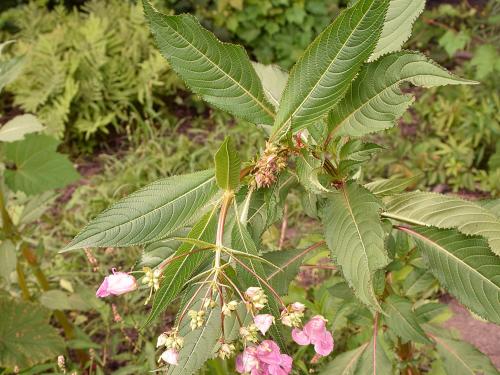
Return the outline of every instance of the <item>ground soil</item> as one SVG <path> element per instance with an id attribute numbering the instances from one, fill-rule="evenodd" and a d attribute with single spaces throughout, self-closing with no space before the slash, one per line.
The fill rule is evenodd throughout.
<path id="1" fill-rule="evenodd" d="M 500 370 L 500 326 L 494 324 L 481 321 L 473 317 L 466 308 L 461 305 L 455 300 L 451 298 L 447 298 L 445 302 L 447 302 L 454 313 L 454 316 L 444 324 L 447 328 L 458 330 L 460 333 L 462 338 L 476 347 L 482 352 L 489 356 L 495 366 Z"/>

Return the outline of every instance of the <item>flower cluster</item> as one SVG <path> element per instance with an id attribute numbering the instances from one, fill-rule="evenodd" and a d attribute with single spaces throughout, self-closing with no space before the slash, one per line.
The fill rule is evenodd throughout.
<path id="1" fill-rule="evenodd" d="M 157 348 L 163 347 L 167 349 L 162 353 L 158 362 L 162 361 L 168 364 L 174 365 L 178 365 L 179 350 L 183 347 L 184 343 L 184 339 L 179 335 L 177 329 L 170 330 L 172 331 L 162 333 L 158 338 L 157 343 Z"/>
<path id="2" fill-rule="evenodd" d="M 281 321 L 283 325 L 290 327 L 299 327 L 302 322 L 302 318 L 304 317 L 305 305 L 299 302 L 295 302 L 282 311 L 281 316 Z"/>
<path id="3" fill-rule="evenodd" d="M 144 267 L 143 271 L 144 271 L 145 274 L 142 280 L 142 283 L 146 285 L 150 288 L 153 288 L 155 292 L 159 289 L 161 270 L 159 269 L 152 270 L 152 269 L 148 267 Z"/>
<path id="4" fill-rule="evenodd" d="M 190 326 L 192 330 L 194 330 L 202 327 L 205 321 L 205 310 L 196 311 L 191 309 L 188 313 L 188 315 L 191 319 Z"/>
<path id="5" fill-rule="evenodd" d="M 290 373 L 292 368 L 292 358 L 285 354 L 281 354 L 279 346 L 273 340 L 265 340 L 257 346 L 248 346 L 244 349 L 243 353 L 237 356 L 236 361 L 236 371 L 241 374 L 249 373 L 253 375 L 285 375 Z"/>
<path id="6" fill-rule="evenodd" d="M 256 162 L 254 170 L 255 185 L 258 188 L 271 186 L 277 179 L 278 174 L 287 167 L 287 154 L 286 149 L 281 148 L 275 144 L 267 143 L 265 149 L 261 158 Z"/>

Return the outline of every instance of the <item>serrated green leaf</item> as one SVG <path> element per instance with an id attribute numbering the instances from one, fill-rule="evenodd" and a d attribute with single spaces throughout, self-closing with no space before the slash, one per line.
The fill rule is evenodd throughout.
<path id="1" fill-rule="evenodd" d="M 255 62 L 251 62 L 254 68 L 261 81 L 265 93 L 267 98 L 272 105 L 277 109 L 280 101 L 288 79 L 288 73 L 282 70 L 279 66 L 275 65 L 265 65 Z"/>
<path id="2" fill-rule="evenodd" d="M 420 324 L 431 323 L 441 323 L 446 321 L 453 316 L 453 313 L 448 305 L 440 303 L 434 302 L 430 302 L 415 308 L 415 315 L 417 320 Z"/>
<path id="3" fill-rule="evenodd" d="M 470 344 L 462 341 L 454 340 L 434 335 L 433 338 L 437 344 L 436 346 L 438 353 L 442 360 L 447 373 L 455 375 L 497 375 L 499 373 L 491 363 L 490 359 Z"/>
<path id="4" fill-rule="evenodd" d="M 295 132 L 313 123 L 324 115 L 343 97 L 362 64 L 373 51 L 381 32 L 384 19 L 388 6 L 388 0 L 360 0 L 354 6 L 343 11 L 309 46 L 293 68 L 281 100 L 274 126 L 274 137 L 281 137 L 290 129 Z"/>
<path id="5" fill-rule="evenodd" d="M 376 339 L 374 335 L 364 351 L 358 363 L 355 373 L 355 375 L 387 375 L 393 373 L 393 366 L 384 349 L 384 343 L 382 333 L 379 333 Z"/>
<path id="6" fill-rule="evenodd" d="M 373 286 L 373 278 L 376 271 L 382 269 L 390 262 L 384 247 L 384 232 L 379 214 L 381 207 L 379 200 L 367 190 L 354 182 L 350 182 L 338 191 L 329 195 L 327 203 L 322 212 L 322 219 L 325 231 L 325 238 L 333 257 L 342 268 L 343 275 L 354 290 L 358 298 L 364 303 L 374 309 L 380 310 Z"/>
<path id="7" fill-rule="evenodd" d="M 22 303 L 3 297 L 0 300 L 0 367 L 13 368 L 17 366 L 21 369 L 29 367 L 55 357 L 64 351 L 64 343 L 62 339 L 58 334 L 56 329 L 49 324 L 49 312 L 41 306 L 25 302 Z"/>
<path id="8" fill-rule="evenodd" d="M 4 144 L 5 158 L 6 162 L 13 166 L 5 171 L 5 181 L 9 188 L 15 191 L 22 191 L 28 195 L 33 195 L 41 193 L 48 190 L 61 188 L 77 180 L 80 176 L 66 156 L 61 154 L 56 151 L 59 141 L 47 135 L 43 135 L 27 134 L 24 140 Z"/>
<path id="9" fill-rule="evenodd" d="M 216 345 L 221 333 L 221 308 L 218 306 L 207 311 L 205 324 L 200 328 L 192 331 L 189 325 L 190 321 L 187 317 L 182 321 L 179 334 L 184 337 L 184 346 L 179 352 L 179 363 L 175 366 L 169 366 L 166 373 L 170 375 L 191 375 L 198 371 L 203 365 L 213 355 L 213 349 Z"/>
<path id="10" fill-rule="evenodd" d="M 412 341 L 430 345 L 431 341 L 427 337 L 423 329 L 419 324 L 416 316 L 412 309 L 412 303 L 407 299 L 396 295 L 392 295 L 385 299 L 384 310 L 386 314 L 384 318 L 389 328 L 397 335 L 407 342 L 408 341 Z"/>
<path id="11" fill-rule="evenodd" d="M 267 276 L 262 264 L 250 258 L 238 259 L 245 264 L 253 273 L 248 272 L 245 268 L 240 265 L 237 266 L 237 272 L 241 276 L 240 281 L 245 288 L 258 286 L 263 289 L 268 297 L 268 306 L 262 311 L 267 311 L 273 315 L 278 322 L 281 312 L 279 303 L 270 289 L 263 281 L 267 281 Z M 231 233 L 232 247 L 243 252 L 254 255 L 259 255 L 257 248 L 250 235 L 246 227 L 237 219 Z M 272 325 L 270 329 L 270 334 L 282 349 L 286 348 L 284 340 L 281 332 L 277 325 Z M 237 212 L 235 217 L 238 217 Z"/>
<path id="12" fill-rule="evenodd" d="M 432 290 L 433 285 L 437 284 L 435 279 L 431 272 L 421 269 L 414 269 L 411 273 L 407 275 L 402 285 L 406 296 L 413 297 L 417 297 L 420 293 L 427 292 Z"/>
<path id="13" fill-rule="evenodd" d="M 0 129 L 0 141 L 7 142 L 12 142 L 22 140 L 26 134 L 42 131 L 44 128 L 38 119 L 38 118 L 30 114 L 26 114 L 17 116 L 5 123 Z"/>
<path id="14" fill-rule="evenodd" d="M 401 50 L 404 43 L 410 38 L 414 22 L 423 11 L 425 7 L 425 0 L 391 0 L 389 6 L 380 38 L 372 55 L 370 56 L 369 61 L 377 60 L 380 56 Z"/>
<path id="15" fill-rule="evenodd" d="M 333 109 L 329 114 L 328 123 L 329 129 L 337 136 L 345 136 L 360 137 L 367 134 L 387 129 L 394 126 L 396 122 L 412 103 L 415 97 L 411 94 L 403 94 L 400 88 L 401 83 L 408 82 L 416 86 L 430 87 L 454 84 L 474 84 L 475 82 L 465 80 L 457 77 L 447 71 L 418 52 L 403 51 L 391 54 L 364 66 L 344 97 Z"/>
<path id="16" fill-rule="evenodd" d="M 174 176 L 154 182 L 122 199 L 101 213 L 86 226 L 63 250 L 64 251 L 88 247 L 127 246 L 147 243 L 162 239 L 182 227 L 194 216 L 207 205 L 217 192 L 213 169 L 179 176 Z"/>
<path id="17" fill-rule="evenodd" d="M 477 201 L 476 203 L 482 207 L 493 213 L 496 217 L 500 219 L 500 199 L 495 199 L 491 200 Z"/>
<path id="18" fill-rule="evenodd" d="M 174 71 L 181 76 L 194 93 L 201 95 L 203 99 L 215 106 L 253 123 L 272 125 L 274 117 L 273 107 L 266 99 L 261 83 L 244 49 L 240 46 L 220 42 L 213 34 L 202 27 L 194 16 L 186 14 L 175 16 L 164 15 L 154 10 L 148 1 L 143 0 L 145 15 L 161 53 L 169 62 Z"/>
<path id="19" fill-rule="evenodd" d="M 357 348 L 340 354 L 335 357 L 334 360 L 327 364 L 324 369 L 320 373 L 320 375 L 354 375 L 356 368 L 361 357 L 365 351 L 369 343 L 367 343 Z"/>
<path id="20" fill-rule="evenodd" d="M 167 265 L 162 273 L 162 279 L 159 290 L 155 294 L 151 311 L 145 325 L 150 323 L 161 314 L 181 291 L 185 284 L 208 256 L 208 251 L 200 251 L 176 259 L 172 261 Z M 205 214 L 203 218 L 196 223 L 188 234 L 190 238 L 211 242 L 215 241 L 216 226 L 217 224 L 215 208 L 210 212 Z M 183 243 L 174 254 L 175 257 L 188 253 L 194 250 L 197 246 L 193 244 Z"/>
<path id="21" fill-rule="evenodd" d="M 461 232 L 468 235 L 481 235 L 487 239 L 491 249 L 495 254 L 500 255 L 500 220 L 492 213 L 473 202 L 464 200 L 457 197 L 433 193 L 417 192 L 402 194 L 387 198 L 385 202 L 387 211 L 384 216 L 397 220 L 413 224 L 424 226 L 433 226 L 443 229 L 456 228 Z"/>
<path id="22" fill-rule="evenodd" d="M 426 259 L 432 272 L 442 285 L 464 305 L 482 317 L 500 325 L 500 258 L 491 252 L 486 241 L 479 236 L 468 237 L 454 230 L 442 230 L 434 228 L 400 228 L 415 239 L 418 248 Z"/>
<path id="23" fill-rule="evenodd" d="M 217 184 L 220 188 L 228 191 L 230 190 L 234 190 L 239 186 L 241 162 L 236 149 L 230 137 L 227 137 L 214 156 L 215 164 L 215 171 Z"/>
<path id="24" fill-rule="evenodd" d="M 418 182 L 422 177 L 422 175 L 416 175 L 411 177 L 405 178 L 395 178 L 381 179 L 365 184 L 364 187 L 371 191 L 374 194 L 379 197 L 396 194 L 404 192 L 407 188 L 412 186 Z"/>
<path id="25" fill-rule="evenodd" d="M 24 64 L 24 57 L 14 57 L 14 58 L 0 62 L 0 93 L 4 87 L 11 82 L 16 79 L 16 78 L 21 72 Z M 0 53 L 3 48 L 8 42 L 3 42 L 0 47 Z"/>

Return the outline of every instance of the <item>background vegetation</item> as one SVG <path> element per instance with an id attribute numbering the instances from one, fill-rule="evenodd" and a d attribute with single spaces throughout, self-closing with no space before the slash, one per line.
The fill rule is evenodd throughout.
<path id="1" fill-rule="evenodd" d="M 132 1 L 112 0 L 69 1 L 9 0 L 0 4 L 0 41 L 15 40 L 6 50 L 7 57 L 23 56 L 23 68 L 17 79 L 7 85 L 0 97 L 0 124 L 24 112 L 36 115 L 45 127 L 45 133 L 61 141 L 59 151 L 69 154 L 82 177 L 79 181 L 41 198 L 37 215 L 22 227 L 22 235 L 36 252 L 41 268 L 48 276 L 49 290 L 42 290 L 31 275 L 26 282 L 34 298 L 47 308 L 63 311 L 76 328 L 75 333 L 65 344 L 72 354 L 66 358 L 68 373 L 82 362 L 95 373 L 142 374 L 155 368 L 155 354 L 152 339 L 163 327 L 138 330 L 144 312 L 136 308 L 141 302 L 136 294 L 107 302 L 99 301 L 82 287 L 96 287 L 108 270 L 101 265 L 115 264 L 118 268 L 133 263 L 140 249 L 79 253 L 63 256 L 56 253 L 90 218 L 120 197 L 159 177 L 203 168 L 209 164 L 220 140 L 229 133 L 238 133 L 238 149 L 244 158 L 264 146 L 261 130 L 205 106 L 198 98 L 187 93 L 184 86 L 155 49 L 139 5 Z M 419 176 L 415 186 L 427 190 L 465 194 L 472 198 L 500 196 L 500 99 L 497 87 L 500 83 L 500 2 L 494 1 L 430 1 L 408 45 L 417 47 L 451 70 L 481 82 L 480 86 L 447 87 L 423 91 L 416 104 L 399 125 L 381 138 L 386 150 L 378 155 L 379 166 L 363 177 L 368 181 L 375 176 Z M 253 0 L 156 0 L 156 5 L 168 12 L 191 12 L 222 39 L 243 43 L 254 60 L 289 68 L 315 36 L 331 21 L 347 1 Z M 292 294 L 310 293 L 320 297 L 317 312 L 331 311 L 334 305 L 328 285 L 317 284 L 328 275 L 329 270 L 306 274 L 292 286 Z M 288 209 L 288 224 L 301 223 L 299 231 L 288 234 L 286 246 L 300 245 L 301 235 L 314 236 L 314 230 L 307 227 L 306 219 L 295 214 L 303 202 L 291 200 Z M 19 224 L 25 207 L 36 204 L 21 192 L 8 197 L 8 212 Z M 3 268 L 0 274 L 1 294 L 19 297 L 15 270 Z M 48 363 L 22 370 L 33 374 L 59 370 L 54 356 Z M 266 240 L 275 247 L 280 241 L 280 229 L 267 233 Z M 78 351 L 88 354 L 79 359 Z"/>

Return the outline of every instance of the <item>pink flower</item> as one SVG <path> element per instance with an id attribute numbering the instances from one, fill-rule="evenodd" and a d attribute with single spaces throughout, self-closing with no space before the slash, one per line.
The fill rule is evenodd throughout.
<path id="1" fill-rule="evenodd" d="M 96 297 L 106 297 L 110 295 L 119 295 L 135 290 L 137 287 L 137 283 L 135 278 L 131 275 L 127 273 L 122 272 L 118 272 L 113 268 L 112 270 L 113 274 L 106 276 L 104 280 L 98 289 L 96 293 Z"/>
<path id="2" fill-rule="evenodd" d="M 273 340 L 266 340 L 256 347 L 252 346 L 246 348 L 243 353 L 236 358 L 236 370 L 240 373 L 248 373 L 252 375 L 287 375 L 291 372 L 292 366 L 292 358 L 285 354 L 281 354 L 279 347 Z"/>
<path id="3" fill-rule="evenodd" d="M 254 346 L 250 346 L 244 349 L 242 354 L 238 355 L 236 359 L 236 371 L 242 374 L 244 373 L 248 373 L 255 374 L 259 369 L 259 361 L 257 357 L 257 348 Z"/>
<path id="4" fill-rule="evenodd" d="M 256 326 L 264 336 L 274 322 L 274 318 L 272 315 L 268 314 L 259 314 L 254 317 L 254 322 Z"/>
<path id="5" fill-rule="evenodd" d="M 168 349 L 161 354 L 160 359 L 164 361 L 166 363 L 172 365 L 176 365 L 178 364 L 178 360 L 179 354 L 175 349 Z"/>
<path id="6" fill-rule="evenodd" d="M 311 319 L 308 323 L 306 323 L 303 330 L 295 328 L 292 331 L 292 337 L 295 342 L 300 345 L 306 345 L 313 344 L 316 353 L 322 356 L 327 356 L 333 351 L 334 343 L 332 335 L 326 328 L 326 320 L 321 316 L 317 315 Z"/>

